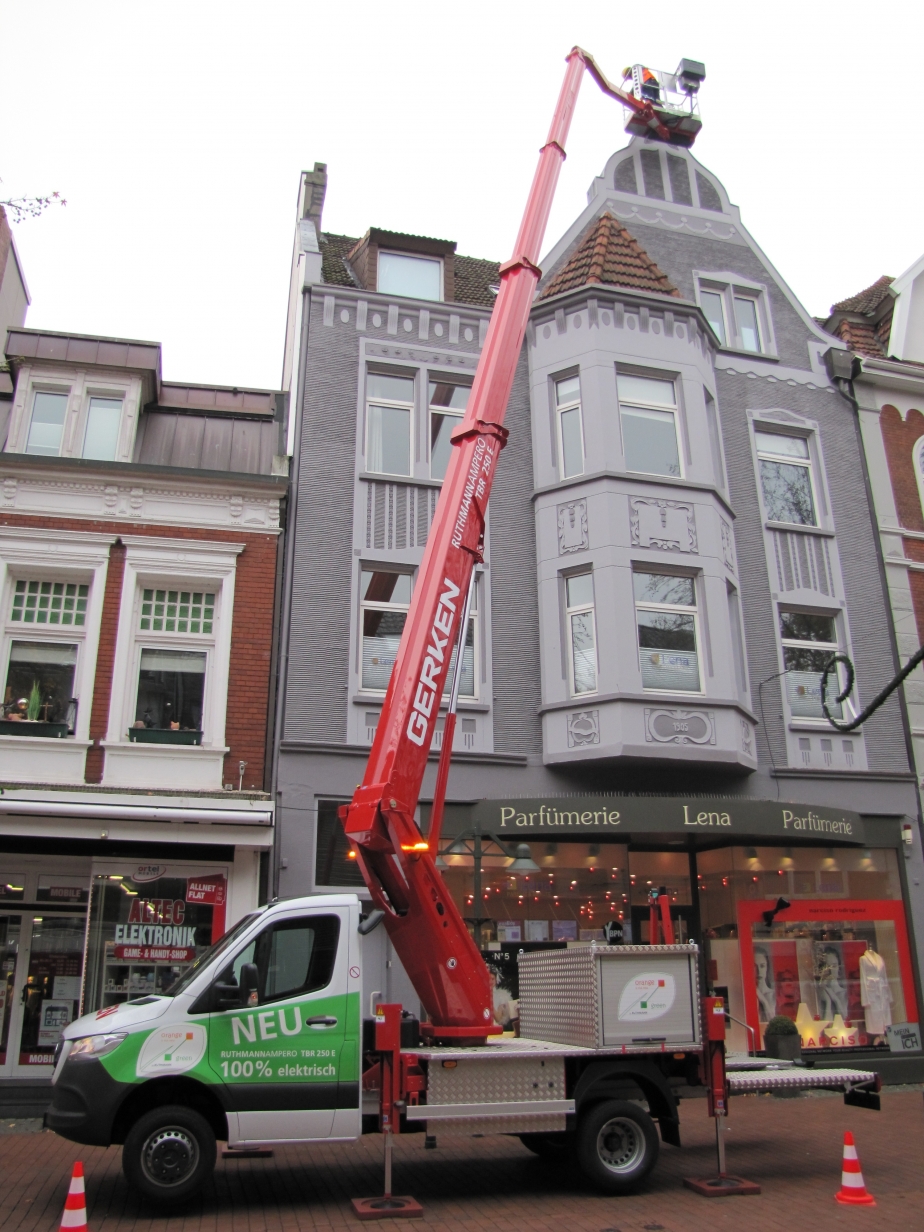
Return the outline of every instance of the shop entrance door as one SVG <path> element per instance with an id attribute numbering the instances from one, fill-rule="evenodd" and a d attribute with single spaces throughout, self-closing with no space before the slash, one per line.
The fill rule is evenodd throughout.
<path id="1" fill-rule="evenodd" d="M 0 915 L 0 995 L 3 999 L 0 1035 L 0 1076 L 50 1078 L 54 1050 L 63 1029 L 79 1015 L 86 919 L 83 915 L 25 913 Z"/>
<path id="2" fill-rule="evenodd" d="M 675 943 L 686 943 L 697 938 L 690 936 L 693 925 L 693 910 L 691 906 L 671 903 L 671 918 L 673 922 Z M 631 913 L 632 925 L 632 942 L 636 944 L 650 944 L 650 910 L 648 906 L 643 907 L 633 906 Z M 657 941 L 661 943 L 660 933 Z"/>

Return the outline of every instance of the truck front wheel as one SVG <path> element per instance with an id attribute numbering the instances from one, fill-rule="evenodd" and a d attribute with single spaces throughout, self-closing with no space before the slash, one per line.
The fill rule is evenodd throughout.
<path id="1" fill-rule="evenodd" d="M 593 1106 L 580 1118 L 575 1143 L 578 1163 L 584 1173 L 600 1189 L 609 1193 L 621 1193 L 636 1188 L 654 1167 L 659 1153 L 659 1139 L 654 1123 L 647 1113 L 636 1104 L 626 1101 L 607 1100 Z"/>
<path id="2" fill-rule="evenodd" d="M 150 1200 L 163 1205 L 180 1203 L 198 1191 L 212 1175 L 216 1159 L 216 1138 L 211 1126 L 198 1112 L 184 1106 L 164 1106 L 153 1109 L 139 1118 L 126 1137 L 122 1156 L 123 1170 L 130 1185 Z"/>

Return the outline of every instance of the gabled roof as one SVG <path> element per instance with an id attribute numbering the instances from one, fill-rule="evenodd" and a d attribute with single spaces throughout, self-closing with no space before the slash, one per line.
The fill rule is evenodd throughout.
<path id="1" fill-rule="evenodd" d="M 538 298 L 543 299 L 591 284 L 609 285 L 675 296 L 679 296 L 679 292 L 628 231 L 612 214 L 605 212 L 588 227 L 570 257 L 540 292 Z"/>

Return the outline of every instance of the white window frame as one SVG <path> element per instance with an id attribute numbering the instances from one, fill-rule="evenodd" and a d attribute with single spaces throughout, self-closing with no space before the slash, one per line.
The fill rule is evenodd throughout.
<path id="1" fill-rule="evenodd" d="M 122 401 L 122 412 L 114 462 L 131 462 L 133 453 L 135 430 L 140 408 L 143 382 L 141 376 L 133 373 L 97 371 L 90 373 L 70 366 L 58 368 L 42 364 L 24 364 L 18 375 L 10 421 L 7 452 L 26 453 L 31 426 L 35 392 L 63 394 L 68 398 L 60 448 L 57 455 L 28 455 L 37 459 L 44 457 L 82 457 L 84 447 L 91 397 Z"/>
<path id="2" fill-rule="evenodd" d="M 384 295 L 395 295 L 399 298 L 406 298 L 413 299 L 417 297 L 401 296 L 394 292 L 381 289 L 379 285 L 379 259 L 382 255 L 399 257 L 405 259 L 425 261 L 435 263 L 439 270 L 439 296 L 434 300 L 429 300 L 419 302 L 442 302 L 445 297 L 445 288 L 444 281 L 445 277 L 444 262 L 442 257 L 429 254 L 408 252 L 379 247 L 376 259 L 376 291 Z"/>
<path id="3" fill-rule="evenodd" d="M 924 511 L 924 435 L 915 442 L 912 448 L 912 459 L 922 511 Z"/>
<path id="4" fill-rule="evenodd" d="M 795 432 L 783 429 L 778 424 L 765 420 L 754 419 L 752 423 L 756 461 L 756 478 L 765 520 L 770 526 L 793 527 L 806 531 L 822 529 L 823 507 L 819 499 L 820 493 L 813 448 L 813 432 Z M 794 522 L 781 522 L 770 518 L 764 491 L 760 464 L 763 460 L 804 467 L 808 473 L 815 518 L 814 523 Z M 757 432 L 769 436 L 794 437 L 805 442 L 807 454 L 805 459 L 789 455 L 772 453 L 758 444 Z"/>
<path id="5" fill-rule="evenodd" d="M 61 530 L 35 530 L 23 528 L 6 527 L 0 530 L 0 601 L 2 605 L 0 660 L 5 688 L 12 641 L 37 641 L 78 646 L 73 688 L 78 704 L 75 732 L 61 740 L 35 740 L 41 746 L 73 745 L 77 742 L 89 743 L 89 732 L 103 603 L 110 548 L 116 536 Z M 11 614 L 15 583 L 20 580 L 59 581 L 89 585 L 85 625 L 35 625 L 12 621 Z"/>
<path id="6" fill-rule="evenodd" d="M 700 600 L 702 592 L 698 577 L 688 573 L 674 572 L 654 563 L 636 562 L 633 567 L 633 596 L 635 616 L 636 644 L 640 677 L 642 673 L 641 660 L 643 649 L 640 644 L 638 615 L 640 611 L 662 612 L 667 614 L 691 616 L 693 620 L 695 650 L 699 680 L 699 689 L 658 689 L 645 685 L 642 677 L 642 687 L 645 692 L 655 695 L 701 696 L 705 694 L 700 632 Z M 684 577 L 692 582 L 694 602 L 692 606 L 661 603 L 637 599 L 634 594 L 634 578 L 635 574 L 650 574 L 668 577 Z"/>
<path id="7" fill-rule="evenodd" d="M 564 609 L 568 652 L 568 684 L 570 696 L 576 698 L 593 697 L 599 690 L 599 679 L 600 673 L 598 641 L 595 610 L 596 604 L 594 572 L 592 568 L 577 569 L 562 576 Z M 572 618 L 590 612 L 594 644 L 594 689 L 577 691 L 574 668 L 575 653 Z M 568 603 L 568 581 L 581 576 L 587 576 L 591 579 L 592 597 L 590 602 L 572 605 Z"/>
<path id="8" fill-rule="evenodd" d="M 364 412 L 365 424 L 364 457 L 368 474 L 393 476 L 403 479 L 411 479 L 414 475 L 417 387 L 417 369 L 408 369 L 406 375 L 396 372 L 377 373 L 374 368 L 367 368 L 364 377 Z M 374 405 L 389 408 L 397 408 L 409 411 L 408 460 L 408 472 L 394 472 L 372 469 L 370 457 L 371 409 Z M 408 380 L 412 383 L 414 391 L 410 401 L 402 401 L 372 396 L 369 390 L 369 375 L 385 375 Z"/>
<path id="9" fill-rule="evenodd" d="M 121 538 L 126 550 L 107 738 L 103 746 L 128 747 L 143 757 L 151 750 L 163 752 L 165 746 L 130 743 L 128 732 L 135 719 L 141 652 L 142 648 L 207 651 L 202 726 L 202 747 L 182 748 L 182 755 L 225 752 L 225 733 L 235 581 L 237 557 L 245 548 L 240 544 L 125 535 Z M 140 615 L 143 589 L 206 590 L 216 594 L 212 634 L 177 634 L 140 630 Z"/>
<path id="10" fill-rule="evenodd" d="M 122 443 L 122 430 L 125 420 L 125 397 L 123 393 L 110 390 L 103 392 L 96 389 L 87 389 L 85 400 L 86 404 L 82 418 L 82 428 L 80 436 L 80 446 L 79 457 L 85 457 L 86 441 L 89 424 L 91 405 L 94 399 L 120 402 L 119 425 L 116 437 L 116 447 L 113 459 L 87 459 L 91 461 L 120 461 L 120 447 Z"/>
<path id="11" fill-rule="evenodd" d="M 777 358 L 777 350 L 766 285 L 743 278 L 732 272 L 717 272 L 693 271 L 696 301 L 705 314 L 702 302 L 702 291 L 710 292 L 721 296 L 725 340 L 719 339 L 721 349 L 734 351 L 748 355 Z M 750 300 L 755 304 L 757 328 L 760 345 L 757 351 L 748 349 L 743 346 L 735 304 L 736 299 Z"/>
<path id="12" fill-rule="evenodd" d="M 359 688 L 363 695 L 371 697 L 384 697 L 388 689 L 378 690 L 365 685 L 363 681 L 363 657 L 364 615 L 366 611 L 397 612 L 408 613 L 413 595 L 416 578 L 412 570 L 390 562 L 376 561 L 360 561 L 358 575 L 359 591 L 359 618 L 358 622 L 357 665 Z M 377 572 L 399 574 L 410 578 L 410 598 L 407 604 L 374 600 L 366 601 L 362 595 L 362 576 L 364 572 Z"/>
<path id="13" fill-rule="evenodd" d="M 626 469 L 631 474 L 657 475 L 666 482 L 685 478 L 685 446 L 678 386 L 680 379 L 677 375 L 653 370 L 632 370 L 620 367 L 617 371 L 617 402 L 620 421 L 621 440 Z M 679 476 L 649 471 L 638 471 L 630 466 L 625 447 L 625 436 L 623 418 L 625 408 L 630 411 L 635 408 L 644 411 L 655 411 L 671 415 L 673 419 L 679 469 Z M 618 392 L 618 375 L 634 376 L 663 382 L 672 386 L 674 393 L 674 405 L 670 406 L 638 399 L 624 401 Z"/>
<path id="14" fill-rule="evenodd" d="M 827 652 L 831 654 L 844 652 L 845 637 L 843 637 L 842 618 L 840 614 L 824 608 L 812 609 L 798 603 L 792 604 L 781 601 L 776 604 L 777 630 L 781 652 L 781 664 L 787 684 L 783 691 L 791 722 L 800 725 L 817 725 L 827 731 L 831 730 L 823 713 L 816 716 L 797 715 L 793 713 L 790 697 L 785 652 L 787 648 Z M 832 621 L 837 642 L 802 641 L 798 639 L 783 637 L 781 619 L 783 611 L 823 617 Z M 839 721 L 852 721 L 858 712 L 853 703 L 856 692 L 842 703 L 843 710 Z M 832 688 L 839 694 L 846 682 L 843 666 L 837 663 L 834 671 Z M 832 712 L 837 719 L 836 707 L 832 707 Z"/>
<path id="15" fill-rule="evenodd" d="M 70 415 L 70 399 L 71 391 L 70 386 L 61 386 L 57 387 L 50 382 L 38 382 L 29 390 L 27 418 L 23 443 L 23 452 L 37 458 L 50 457 L 59 457 L 65 455 L 65 444 L 67 439 Z M 34 416 L 36 398 L 42 394 L 48 394 L 52 396 L 64 398 L 64 414 L 61 430 L 61 440 L 56 454 L 29 453 L 29 446 Z"/>
<path id="16" fill-rule="evenodd" d="M 449 385 L 468 389 L 471 394 L 471 385 L 465 381 L 440 379 L 428 372 L 426 373 L 428 417 L 427 424 L 427 450 L 428 470 L 431 478 L 442 484 L 443 479 L 434 476 L 432 472 L 432 421 L 434 415 L 449 417 L 461 422 L 466 412 L 452 408 L 436 406 L 430 402 L 429 387 L 431 383 Z"/>
<path id="17" fill-rule="evenodd" d="M 562 479 L 569 478 L 583 474 L 586 468 L 586 458 L 583 422 L 583 394 L 579 371 L 568 375 L 558 376 L 552 380 L 552 394 L 554 402 L 558 451 L 559 473 Z M 580 448 L 580 467 L 566 474 L 565 468 L 565 454 L 562 421 L 563 414 L 576 410 L 578 417 Z M 571 379 L 578 379 L 578 397 L 566 403 L 558 403 L 558 386 Z"/>

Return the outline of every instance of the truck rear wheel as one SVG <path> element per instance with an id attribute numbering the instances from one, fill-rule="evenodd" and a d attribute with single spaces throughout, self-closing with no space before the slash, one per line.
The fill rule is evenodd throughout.
<path id="1" fill-rule="evenodd" d="M 216 1138 L 211 1126 L 198 1112 L 184 1106 L 164 1106 L 153 1109 L 139 1118 L 126 1137 L 122 1157 L 123 1171 L 131 1186 L 150 1200 L 163 1205 L 180 1203 L 198 1191 L 212 1175 L 216 1159 Z"/>
<path id="2" fill-rule="evenodd" d="M 656 1128 L 650 1116 L 636 1104 L 628 1101 L 607 1100 L 593 1106 L 580 1118 L 575 1143 L 578 1162 L 583 1172 L 600 1189 L 609 1193 L 627 1192 L 640 1184 L 653 1168 L 658 1158 L 659 1142 Z"/>

